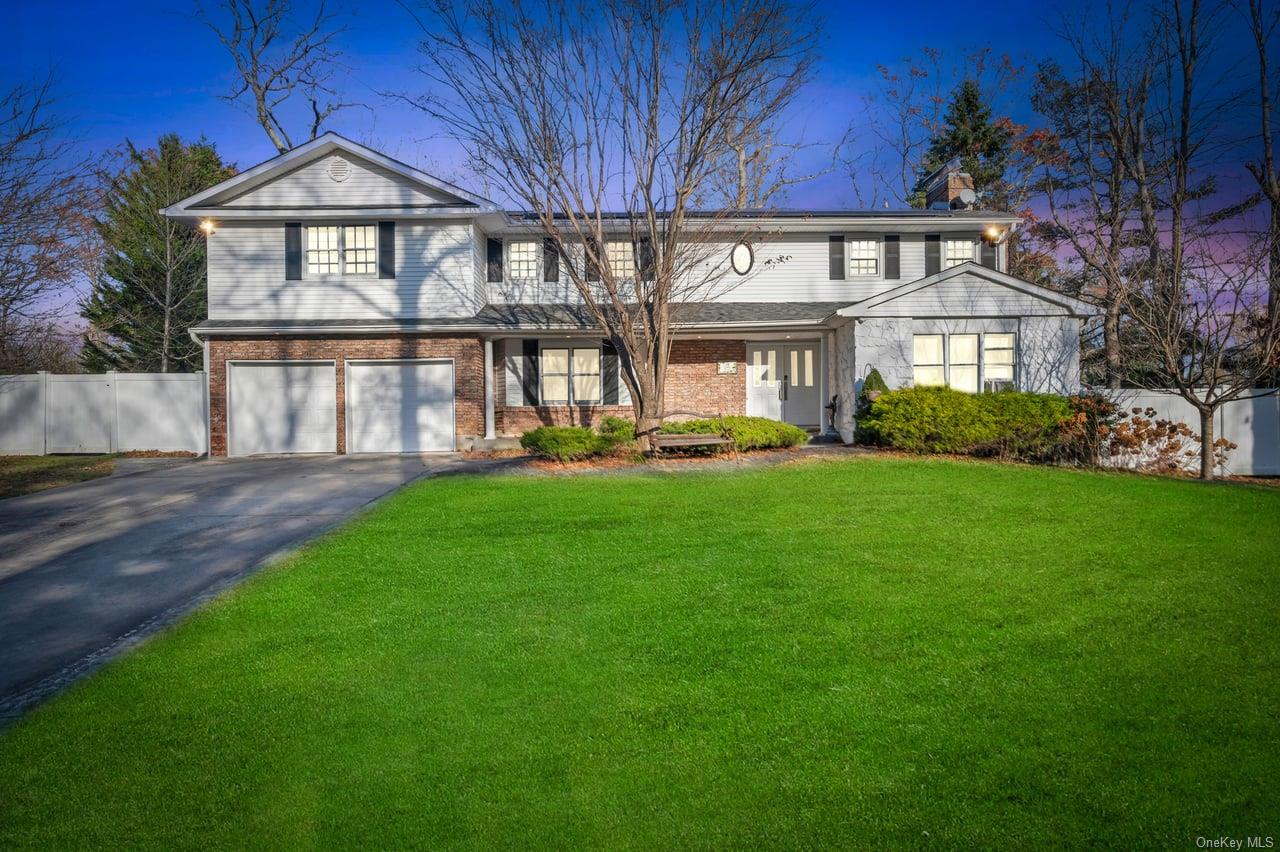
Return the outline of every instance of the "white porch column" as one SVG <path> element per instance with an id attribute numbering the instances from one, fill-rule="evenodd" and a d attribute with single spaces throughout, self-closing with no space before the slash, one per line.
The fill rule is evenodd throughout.
<path id="1" fill-rule="evenodd" d="M 484 437 L 488 441 L 495 438 L 495 411 L 493 373 L 493 339 L 486 338 L 483 343 L 484 351 Z"/>

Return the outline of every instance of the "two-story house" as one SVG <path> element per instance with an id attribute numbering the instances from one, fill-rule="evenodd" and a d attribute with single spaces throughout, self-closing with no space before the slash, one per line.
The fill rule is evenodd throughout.
<path id="1" fill-rule="evenodd" d="M 208 319 L 191 331 L 204 348 L 213 455 L 445 451 L 550 423 L 589 423 L 605 413 L 631 414 L 616 357 L 587 317 L 557 253 L 547 250 L 536 222 L 335 134 L 327 134 L 166 209 L 169 216 L 199 225 L 208 237 Z M 1090 306 L 1006 274 L 1003 237 L 1018 224 L 1018 217 L 953 208 L 966 187 L 954 174 L 941 174 L 929 190 L 942 209 L 891 211 L 806 211 L 754 216 L 745 230 L 769 233 L 767 251 L 786 262 L 758 263 L 759 248 L 725 237 L 727 285 L 713 300 L 679 305 L 665 400 L 668 410 L 767 416 L 852 438 L 854 397 L 868 372 L 875 367 L 891 387 L 940 383 L 975 393 L 1006 387 L 1065 393 L 1078 389 L 1080 323 Z M 611 263 L 633 263 L 632 245 L 622 241 L 605 247 Z M 838 396 L 834 423 L 825 405 Z"/>

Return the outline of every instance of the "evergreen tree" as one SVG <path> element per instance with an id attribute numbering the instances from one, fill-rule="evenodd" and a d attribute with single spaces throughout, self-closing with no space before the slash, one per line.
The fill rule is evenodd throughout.
<path id="1" fill-rule="evenodd" d="M 998 191 L 1011 155 L 1011 131 L 1006 127 L 992 121 L 992 109 L 985 101 L 978 83 L 967 78 L 956 90 L 944 118 L 944 125 L 933 135 L 930 146 L 924 156 L 921 169 L 922 177 L 931 173 L 954 158 L 960 158 L 962 169 L 970 174 L 978 193 Z M 924 206 L 923 193 L 916 191 L 911 200 L 913 206 Z"/>
<path id="2" fill-rule="evenodd" d="M 107 180 L 102 213 L 96 224 L 105 251 L 101 272 L 81 306 L 81 316 L 90 322 L 81 355 L 84 367 L 89 371 L 182 372 L 201 368 L 201 350 L 189 337 L 188 328 L 206 316 L 206 237 L 188 224 L 168 219 L 158 211 L 234 175 L 235 169 L 222 163 L 212 144 L 204 140 L 188 144 L 171 134 L 161 137 L 155 149 L 140 149 L 127 142 L 127 160 L 121 172 Z"/>

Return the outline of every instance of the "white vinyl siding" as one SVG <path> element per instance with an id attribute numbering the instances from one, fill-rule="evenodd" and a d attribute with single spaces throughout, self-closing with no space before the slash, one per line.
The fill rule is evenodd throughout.
<path id="1" fill-rule="evenodd" d="M 934 317 L 1014 316 L 1040 315 L 1045 316 L 1063 316 L 1069 313 L 1066 308 L 1033 295 L 990 281 L 969 273 L 961 273 L 952 278 L 910 292 L 866 310 L 865 316 Z"/>
<path id="2" fill-rule="evenodd" d="M 324 206 L 402 207 L 460 203 L 460 199 L 442 192 L 435 192 L 383 167 L 348 154 L 330 154 L 301 166 L 275 179 L 246 190 L 221 203 L 228 208 L 287 208 Z M 338 157 L 346 162 L 346 179 L 336 182 L 330 175 L 330 165 Z"/>
<path id="3" fill-rule="evenodd" d="M 474 287 L 475 263 L 471 225 L 465 222 L 422 222 L 400 221 L 396 225 L 395 278 L 331 275 L 286 281 L 284 223 L 222 223 L 208 242 L 209 319 L 269 320 L 274 319 L 360 319 L 469 316 L 481 307 Z"/>

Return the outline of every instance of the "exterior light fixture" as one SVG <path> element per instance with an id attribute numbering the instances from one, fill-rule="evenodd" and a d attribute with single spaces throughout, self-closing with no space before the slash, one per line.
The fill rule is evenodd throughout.
<path id="1" fill-rule="evenodd" d="M 996 244 L 1000 242 L 1005 232 L 996 225 L 989 225 L 984 230 L 983 234 L 985 239 L 991 244 Z"/>
<path id="2" fill-rule="evenodd" d="M 207 237 L 212 236 L 215 232 L 216 226 L 213 220 L 207 218 L 201 220 L 198 227 L 200 231 L 204 233 Z"/>

